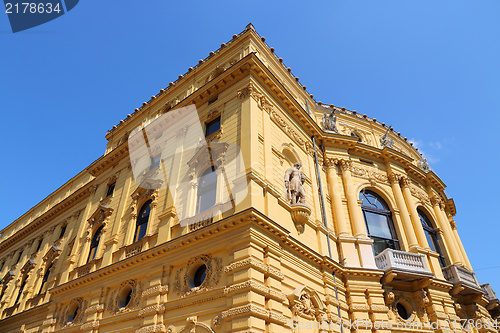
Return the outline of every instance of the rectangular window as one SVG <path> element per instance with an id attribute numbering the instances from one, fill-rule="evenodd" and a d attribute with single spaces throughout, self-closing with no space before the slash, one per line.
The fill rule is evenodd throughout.
<path id="1" fill-rule="evenodd" d="M 60 236 L 59 234 L 59 239 L 63 238 L 66 230 L 66 226 L 63 226 L 61 229 Z"/>
<path id="2" fill-rule="evenodd" d="M 43 240 L 44 239 L 40 239 L 35 252 L 38 252 L 40 250 Z"/>
<path id="3" fill-rule="evenodd" d="M 220 120 L 220 116 L 206 124 L 206 128 L 205 137 L 207 137 L 215 133 L 220 130 L 220 125 L 221 127 Z"/>
<path id="4" fill-rule="evenodd" d="M 108 197 L 112 195 L 114 191 L 116 182 L 111 183 L 113 184 L 108 185 L 108 189 L 107 192 L 106 197 Z"/>
<path id="5" fill-rule="evenodd" d="M 161 155 L 160 154 L 156 156 L 151 159 L 151 165 L 150 170 L 151 170 L 159 166 L 160 164 L 161 159 Z"/>

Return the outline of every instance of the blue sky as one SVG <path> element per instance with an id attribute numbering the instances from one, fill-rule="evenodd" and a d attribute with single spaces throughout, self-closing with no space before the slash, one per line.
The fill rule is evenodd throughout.
<path id="1" fill-rule="evenodd" d="M 106 131 L 192 66 L 252 22 L 258 31 L 318 101 L 359 111 L 388 124 L 416 143 L 446 185 L 448 195 L 454 199 L 457 207 L 456 220 L 462 240 L 481 283 L 489 282 L 500 293 L 499 225 L 497 200 L 500 182 L 497 144 L 500 119 L 500 19 L 500 1 L 318 1 L 311 5 L 301 1 L 233 1 L 191 2 L 113 0 L 103 1 L 82 0 L 72 11 L 51 22 L 24 32 L 12 34 L 6 14 L 0 14 L 0 109 L 2 114 L 1 151 L 3 157 L 1 165 L 0 228 L 5 227 L 104 153 Z"/>

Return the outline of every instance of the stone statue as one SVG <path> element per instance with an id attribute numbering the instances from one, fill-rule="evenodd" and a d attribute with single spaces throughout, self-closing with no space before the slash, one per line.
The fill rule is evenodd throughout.
<path id="1" fill-rule="evenodd" d="M 393 148 L 394 142 L 394 140 L 390 139 L 388 135 L 389 132 L 392 127 L 392 124 L 387 130 L 384 135 L 380 137 L 380 140 L 382 149 L 386 147 L 391 148 Z"/>
<path id="2" fill-rule="evenodd" d="M 424 172 L 428 172 L 431 171 L 430 165 L 424 157 L 421 157 L 421 158 L 418 163 L 418 165 Z"/>
<path id="3" fill-rule="evenodd" d="M 294 166 L 287 169 L 285 173 L 285 184 L 287 199 L 292 205 L 297 204 L 305 204 L 305 192 L 303 187 L 304 181 L 305 183 L 305 178 L 304 174 L 300 170 L 301 164 L 297 162 Z"/>
<path id="4" fill-rule="evenodd" d="M 334 112 L 328 113 L 330 112 L 325 112 L 323 115 L 323 126 L 325 131 L 334 133 L 339 134 L 339 133 L 336 127 L 336 117 L 334 114 Z"/>

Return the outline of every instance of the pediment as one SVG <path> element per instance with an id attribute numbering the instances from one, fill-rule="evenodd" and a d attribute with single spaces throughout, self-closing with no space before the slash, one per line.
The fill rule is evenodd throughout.
<path id="1" fill-rule="evenodd" d="M 155 179 L 147 178 L 142 180 L 140 184 L 132 194 L 131 196 L 133 200 L 137 200 L 141 197 L 148 197 L 152 196 L 152 194 L 162 186 L 163 182 L 163 180 L 159 179 Z"/>
<path id="2" fill-rule="evenodd" d="M 22 275 L 26 274 L 32 269 L 35 267 L 35 263 L 32 259 L 28 259 L 24 266 L 22 267 L 20 271 Z"/>
<path id="3" fill-rule="evenodd" d="M 198 149 L 194 155 L 187 163 L 189 167 L 194 168 L 198 168 L 203 169 L 208 166 L 216 164 L 218 160 L 222 157 L 228 148 L 229 144 L 225 142 L 220 143 L 216 142 L 213 142 L 208 144 L 204 144 L 200 147 Z"/>
<path id="4" fill-rule="evenodd" d="M 10 280 L 14 278 L 15 275 L 13 271 L 9 270 L 3 278 L 2 281 L 3 281 L 3 285 L 6 285 Z"/>
<path id="5" fill-rule="evenodd" d="M 100 205 L 97 209 L 91 216 L 88 220 L 89 223 L 93 225 L 93 224 L 97 223 L 98 224 L 103 222 L 107 219 L 106 218 L 110 216 L 114 210 L 110 208 Z"/>
<path id="6" fill-rule="evenodd" d="M 45 255 L 44 254 L 43 260 L 46 262 L 51 262 L 55 259 L 60 255 L 61 251 L 57 246 L 51 246 Z"/>

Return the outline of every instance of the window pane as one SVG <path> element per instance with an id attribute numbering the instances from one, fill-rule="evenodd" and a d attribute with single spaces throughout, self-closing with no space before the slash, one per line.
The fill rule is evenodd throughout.
<path id="1" fill-rule="evenodd" d="M 217 175 L 214 169 L 209 169 L 201 176 L 198 187 L 198 198 L 197 213 L 201 213 L 209 209 L 215 205 L 216 199 L 217 179 Z"/>
<path id="2" fill-rule="evenodd" d="M 147 227 L 147 223 L 142 223 L 144 224 L 137 225 L 136 232 L 134 239 L 134 242 L 136 242 L 140 240 L 145 236 Z"/>
<path id="3" fill-rule="evenodd" d="M 387 216 L 365 211 L 365 216 L 369 231 L 370 236 L 375 236 L 392 239 L 393 238 L 388 222 L 388 218 Z"/>
<path id="4" fill-rule="evenodd" d="M 151 170 L 159 166 L 160 164 L 161 156 L 160 154 L 152 158 L 150 170 Z"/>
<path id="5" fill-rule="evenodd" d="M 109 185 L 108 188 L 107 195 L 106 195 L 107 197 L 113 194 L 115 186 L 116 183 L 113 183 Z"/>
<path id="6" fill-rule="evenodd" d="M 388 208 L 386 204 L 382 201 L 382 199 L 372 193 L 367 191 L 368 192 L 361 192 L 360 195 L 360 200 L 362 200 L 362 206 L 371 207 L 380 209 L 384 210 L 388 210 Z"/>
<path id="7" fill-rule="evenodd" d="M 376 237 L 372 237 L 373 241 L 374 239 L 373 248 L 374 254 L 377 255 L 387 248 L 396 249 L 397 249 L 394 242 L 391 240 L 381 239 Z"/>
<path id="8" fill-rule="evenodd" d="M 432 236 L 429 231 L 424 229 L 425 234 L 427 239 L 427 241 L 431 250 L 435 252 L 437 252 L 436 249 L 434 240 Z"/>
<path id="9" fill-rule="evenodd" d="M 216 132 L 220 130 L 220 117 L 218 117 L 218 118 L 210 122 L 206 125 L 206 137 L 207 137 Z"/>

